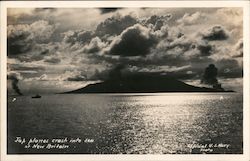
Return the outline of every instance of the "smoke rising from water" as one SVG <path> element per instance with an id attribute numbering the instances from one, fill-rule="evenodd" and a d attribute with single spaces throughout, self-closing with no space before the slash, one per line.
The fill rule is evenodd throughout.
<path id="1" fill-rule="evenodd" d="M 214 64 L 211 64 L 207 67 L 206 68 L 204 74 L 201 80 L 202 85 L 203 84 L 211 85 L 215 86 L 213 85 L 218 85 L 217 74 L 218 74 L 218 70 L 215 66 Z"/>
<path id="2" fill-rule="evenodd" d="M 23 95 L 18 86 L 18 82 L 19 82 L 18 78 L 14 75 L 8 75 L 7 78 L 9 80 L 11 80 L 12 84 L 11 82 L 13 90 L 18 94 L 21 95 Z"/>

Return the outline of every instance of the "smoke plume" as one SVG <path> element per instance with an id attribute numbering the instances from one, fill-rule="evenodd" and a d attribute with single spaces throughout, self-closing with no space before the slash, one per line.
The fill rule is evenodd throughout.
<path id="1" fill-rule="evenodd" d="M 109 73 L 109 79 L 118 79 L 122 78 L 122 71 L 125 67 L 125 65 L 121 64 L 119 64 L 112 69 L 111 70 Z"/>
<path id="2" fill-rule="evenodd" d="M 218 85 L 217 74 L 218 74 L 218 70 L 215 66 L 214 64 L 210 64 L 205 70 L 204 74 L 201 80 L 201 83 L 204 84 L 211 85 L 213 86 Z"/>
<path id="3" fill-rule="evenodd" d="M 7 79 L 12 81 L 12 87 L 15 92 L 20 95 L 23 95 L 20 90 L 18 86 L 18 82 L 19 82 L 18 78 L 14 75 L 9 75 L 8 74 Z"/>

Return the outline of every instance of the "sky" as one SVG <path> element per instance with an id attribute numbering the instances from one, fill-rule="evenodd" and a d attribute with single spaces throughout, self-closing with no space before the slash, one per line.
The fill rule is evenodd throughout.
<path id="1" fill-rule="evenodd" d="M 8 90 L 12 92 L 13 82 L 23 94 L 40 93 L 54 93 L 67 91 L 79 88 L 91 83 L 99 82 L 108 78 L 110 74 L 119 68 L 122 75 L 127 75 L 133 73 L 139 73 L 156 74 L 170 76 L 196 86 L 206 86 L 200 83 L 205 70 L 210 64 L 214 64 L 218 71 L 217 80 L 224 88 L 238 91 L 242 91 L 243 55 L 243 17 L 242 8 L 81 8 L 9 8 L 7 14 L 7 41 L 8 47 L 7 56 Z"/>

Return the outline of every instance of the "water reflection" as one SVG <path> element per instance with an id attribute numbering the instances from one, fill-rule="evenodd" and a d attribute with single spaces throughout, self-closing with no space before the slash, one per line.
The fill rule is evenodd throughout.
<path id="1" fill-rule="evenodd" d="M 18 153 L 18 152 L 29 153 L 70 153 L 105 154 L 151 154 L 202 153 L 199 148 L 191 148 L 189 144 L 199 144 L 220 143 L 231 144 L 228 149 L 222 148 L 218 149 L 214 148 L 212 153 L 242 153 L 242 96 L 235 94 L 200 94 L 194 93 L 190 94 L 182 93 L 160 94 L 120 94 L 116 95 L 108 94 L 96 95 L 92 94 L 88 95 L 59 95 L 44 97 L 38 100 L 32 101 L 28 98 L 19 99 L 13 103 L 9 97 L 8 108 L 8 136 L 9 152 Z M 80 144 L 70 149 L 62 151 L 34 151 L 22 149 L 21 147 L 16 148 L 12 141 L 15 136 L 38 137 L 48 138 L 59 137 L 77 137 L 94 139 L 95 141 L 90 144 Z"/>

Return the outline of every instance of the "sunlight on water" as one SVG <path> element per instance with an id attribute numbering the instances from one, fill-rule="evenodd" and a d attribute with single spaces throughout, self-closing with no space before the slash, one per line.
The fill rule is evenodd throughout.
<path id="1" fill-rule="evenodd" d="M 92 144 L 84 144 L 80 145 L 74 149 L 69 149 L 66 153 L 106 153 L 110 154 L 125 153 L 148 154 L 191 153 L 203 153 L 195 149 L 190 148 L 189 144 L 195 144 L 218 143 L 230 144 L 230 149 L 214 149 L 213 153 L 242 153 L 242 96 L 235 93 L 225 93 L 221 94 L 209 93 L 158 93 L 156 94 L 118 94 L 58 95 L 43 96 L 41 99 L 34 100 L 27 96 L 17 97 L 14 103 L 12 97 L 8 97 L 9 135 L 9 151 L 15 153 L 21 152 L 30 153 L 22 149 L 15 149 L 12 141 L 15 136 L 31 136 L 40 137 L 71 136 L 87 138 L 92 138 L 96 141 Z M 62 151 L 54 151 L 59 154 Z"/>

